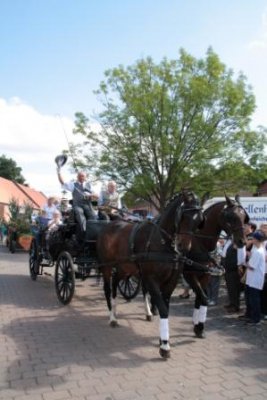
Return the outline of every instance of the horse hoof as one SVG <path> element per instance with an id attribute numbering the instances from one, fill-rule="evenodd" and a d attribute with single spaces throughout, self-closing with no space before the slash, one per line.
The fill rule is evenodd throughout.
<path id="1" fill-rule="evenodd" d="M 170 359 L 171 353 L 170 355 L 170 350 L 167 350 L 160 348 L 159 351 L 160 356 L 164 359 L 167 360 L 169 357 Z"/>
<path id="2" fill-rule="evenodd" d="M 205 337 L 205 332 L 202 330 L 200 330 L 196 327 L 194 327 L 194 332 L 196 337 L 200 339 L 204 339 Z"/>
<path id="3" fill-rule="evenodd" d="M 158 315 L 158 311 L 156 307 L 152 307 L 151 310 L 151 311 L 153 315 L 153 316 L 157 316 Z"/>
<path id="4" fill-rule="evenodd" d="M 203 339 L 207 338 L 206 337 L 205 333 L 203 332 L 199 332 L 201 333 L 195 333 L 196 338 Z"/>
<path id="5" fill-rule="evenodd" d="M 147 321 L 151 322 L 153 318 L 152 317 L 151 315 L 146 315 L 146 321 Z"/>
<path id="6" fill-rule="evenodd" d="M 110 322 L 110 326 L 113 328 L 118 327 L 118 322 L 114 320 L 113 320 L 111 321 Z"/>

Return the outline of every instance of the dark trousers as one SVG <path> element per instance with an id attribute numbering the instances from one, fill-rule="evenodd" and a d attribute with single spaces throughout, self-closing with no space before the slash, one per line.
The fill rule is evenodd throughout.
<path id="1" fill-rule="evenodd" d="M 219 290 L 220 284 L 221 276 L 220 276 L 211 275 L 210 281 L 207 287 L 207 294 L 209 301 L 213 301 L 216 303 L 217 303 L 219 294 Z"/>
<path id="2" fill-rule="evenodd" d="M 263 289 L 261 292 L 261 312 L 263 315 L 267 315 L 267 274 L 265 274 L 265 280 L 264 284 Z"/>
<path id="3" fill-rule="evenodd" d="M 237 269 L 232 271 L 228 271 L 226 270 L 225 274 L 225 278 L 226 284 L 229 300 L 229 304 L 236 308 L 238 310 L 240 307 L 240 277 Z"/>
<path id="4" fill-rule="evenodd" d="M 85 204 L 84 205 L 74 206 L 74 209 L 75 217 L 78 223 L 82 233 L 86 231 L 86 220 L 90 219 L 92 220 L 96 220 L 97 218 L 91 205 Z"/>
<path id="5" fill-rule="evenodd" d="M 246 307 L 247 307 L 246 315 L 254 322 L 256 323 L 260 321 L 261 317 L 261 290 L 259 289 L 253 288 L 246 285 L 245 292 Z"/>

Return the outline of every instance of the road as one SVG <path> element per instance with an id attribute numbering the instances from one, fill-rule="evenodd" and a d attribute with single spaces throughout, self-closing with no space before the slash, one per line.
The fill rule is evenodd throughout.
<path id="1" fill-rule="evenodd" d="M 228 399 L 251 400 L 262 400 L 267 398 L 267 322 L 263 323 L 260 327 L 247 327 L 237 320 L 237 315 L 226 315 L 223 308 L 225 300 L 225 289 L 222 284 L 220 295 L 220 304 L 209 309 L 206 339 L 197 339 L 193 336 L 191 319 L 193 299 L 182 300 L 177 296 L 183 290 L 179 287 L 174 294 L 170 311 L 170 328 L 172 352 L 171 357 L 168 361 L 163 361 L 158 355 L 158 321 L 157 317 L 151 322 L 145 322 L 141 295 L 128 304 L 120 297 L 118 309 L 120 324 L 119 328 L 109 328 L 108 323 L 108 315 L 102 290 L 96 283 L 95 279 L 91 278 L 83 282 L 77 281 L 74 298 L 69 306 L 63 306 L 59 304 L 54 290 L 53 269 L 45 269 L 51 275 L 43 275 L 34 282 L 30 279 L 28 271 L 28 254 L 20 252 L 11 255 L 5 247 L 0 247 L 0 399 L 41 400 L 173 400 L 177 399 L 202 400 L 224 400 Z"/>

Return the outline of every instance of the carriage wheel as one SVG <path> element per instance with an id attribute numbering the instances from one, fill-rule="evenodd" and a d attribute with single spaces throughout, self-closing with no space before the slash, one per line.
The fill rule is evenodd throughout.
<path id="1" fill-rule="evenodd" d="M 39 269 L 38 254 L 37 243 L 35 239 L 33 239 L 31 243 L 31 244 L 29 252 L 29 268 L 31 279 L 35 281 L 37 278 L 38 273 L 39 275 Z"/>
<path id="2" fill-rule="evenodd" d="M 63 251 L 65 252 L 60 253 L 56 263 L 55 272 L 55 287 L 57 296 L 60 302 L 64 305 L 69 304 L 72 299 L 74 293 L 75 287 L 75 276 L 73 262 L 71 255 L 67 252 Z"/>
<path id="3" fill-rule="evenodd" d="M 129 276 L 119 281 L 118 287 L 121 294 L 126 300 L 130 300 L 137 296 L 137 295 L 139 291 L 141 282 L 140 277 L 133 276 Z"/>

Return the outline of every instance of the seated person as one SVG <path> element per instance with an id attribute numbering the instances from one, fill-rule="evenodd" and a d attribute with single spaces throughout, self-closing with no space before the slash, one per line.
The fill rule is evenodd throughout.
<path id="1" fill-rule="evenodd" d="M 49 239 L 51 235 L 51 233 L 56 231 L 57 230 L 59 226 L 63 224 L 61 217 L 61 214 L 59 210 L 56 210 L 53 214 L 53 218 L 48 222 L 47 229 L 45 237 L 46 247 L 47 254 L 49 255 Z"/>
<path id="2" fill-rule="evenodd" d="M 53 197 L 49 197 L 47 201 L 47 204 L 41 209 L 44 211 L 44 215 L 43 216 L 50 220 L 51 219 L 53 218 L 53 214 L 57 209 L 57 205 L 55 203 L 55 198 Z"/>
<path id="3" fill-rule="evenodd" d="M 89 181 L 86 181 L 86 174 L 82 171 L 78 172 L 76 182 L 65 182 L 61 174 L 61 170 L 58 166 L 58 170 L 57 168 L 59 182 L 62 184 L 62 188 L 71 192 L 72 192 L 73 204 L 73 208 L 75 216 L 80 228 L 80 239 L 84 239 L 86 230 L 86 220 L 89 219 L 96 220 L 97 218 L 96 214 L 92 206 L 92 200 L 99 197 L 94 193 L 92 191 L 91 186 Z"/>
<path id="4" fill-rule="evenodd" d="M 39 228 L 43 229 L 41 228 L 46 228 L 48 224 L 48 223 L 51 218 L 49 218 L 46 216 L 46 212 L 43 208 L 41 211 L 40 209 L 40 213 L 39 215 L 36 219 L 36 223 L 39 227 Z"/>
<path id="5" fill-rule="evenodd" d="M 115 181 L 111 180 L 112 181 L 109 181 L 106 189 L 101 191 L 100 194 L 98 202 L 99 214 L 99 220 L 115 219 L 119 218 L 119 216 L 118 212 L 121 208 L 121 202 L 120 197 L 116 189 L 116 185 L 117 186 Z"/>

